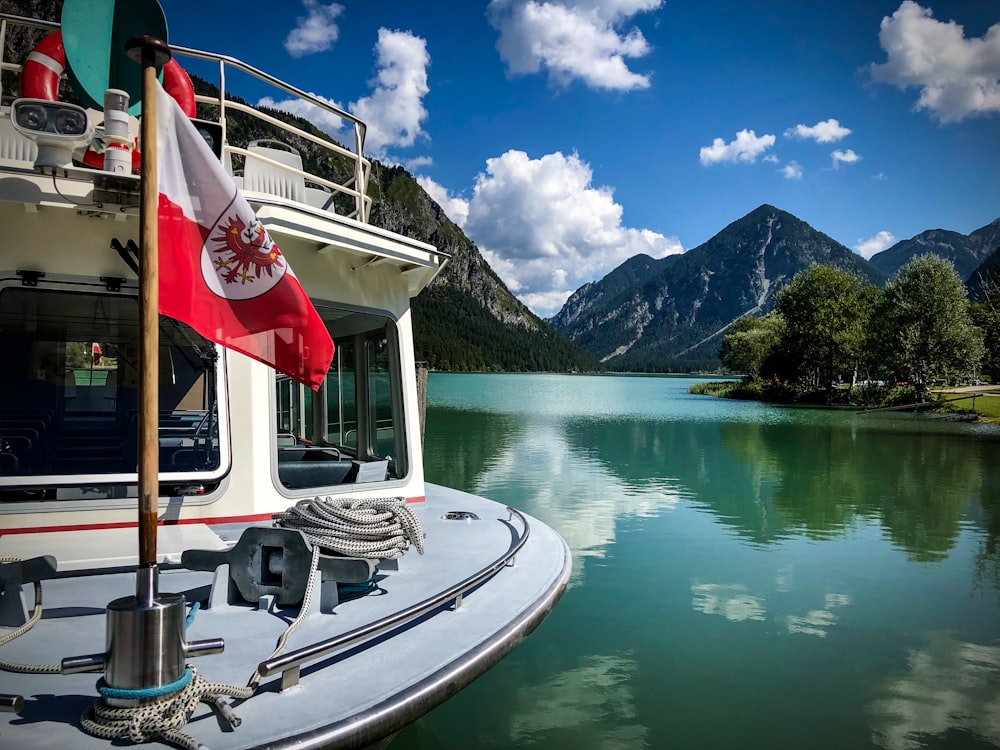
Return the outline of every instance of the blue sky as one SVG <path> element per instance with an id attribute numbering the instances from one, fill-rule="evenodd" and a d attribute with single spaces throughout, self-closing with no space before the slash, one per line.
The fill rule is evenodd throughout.
<path id="1" fill-rule="evenodd" d="M 368 154 L 406 167 L 464 230 L 515 294 L 543 318 L 555 314 L 570 294 L 640 251 L 656 257 L 691 249 L 764 202 L 788 211 L 865 256 L 927 229 L 942 228 L 968 233 L 1000 217 L 1000 2 L 996 0 L 717 0 L 450 0 L 443 2 L 289 0 L 283 3 L 162 0 L 173 43 L 229 54 L 339 105 L 369 122 Z M 336 135 L 339 123 L 315 122 Z M 258 93 L 235 89 L 255 103 Z"/>

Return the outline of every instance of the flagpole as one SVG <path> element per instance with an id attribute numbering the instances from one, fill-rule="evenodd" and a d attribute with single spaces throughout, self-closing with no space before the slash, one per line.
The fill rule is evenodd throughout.
<path id="1" fill-rule="evenodd" d="M 152 602 L 158 594 L 156 549 L 159 487 L 158 392 L 159 357 L 158 322 L 159 303 L 158 236 L 158 183 L 157 174 L 156 101 L 157 67 L 161 67 L 172 57 L 166 42 L 151 36 L 140 36 L 127 40 L 126 55 L 142 65 L 140 222 L 139 289 L 139 330 L 140 340 L 138 398 L 138 500 L 139 562 L 137 570 L 136 597 L 139 602 Z"/>

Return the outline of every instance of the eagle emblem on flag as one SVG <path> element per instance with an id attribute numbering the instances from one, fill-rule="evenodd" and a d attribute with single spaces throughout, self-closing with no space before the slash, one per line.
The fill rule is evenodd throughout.
<path id="1" fill-rule="evenodd" d="M 239 214 L 223 216 L 209 234 L 209 239 L 205 246 L 202 267 L 206 282 L 217 295 L 232 299 L 251 299 L 263 295 L 275 286 L 285 274 L 287 267 L 282 254 L 265 229 L 251 212 L 249 220 Z"/>

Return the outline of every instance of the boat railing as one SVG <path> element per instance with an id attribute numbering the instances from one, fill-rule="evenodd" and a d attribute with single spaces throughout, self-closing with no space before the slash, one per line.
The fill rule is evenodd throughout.
<path id="1" fill-rule="evenodd" d="M 252 158 L 287 176 L 314 186 L 315 191 L 303 190 L 299 203 L 368 223 L 372 202 L 367 190 L 371 164 L 363 155 L 366 127 L 364 122 L 339 107 L 282 81 L 236 58 L 172 44 L 171 50 L 177 57 L 202 61 L 217 69 L 217 81 L 206 81 L 216 87 L 217 94 L 196 93 L 195 101 L 217 111 L 217 119 L 209 118 L 221 127 L 221 161 L 230 169 L 234 158 L 245 161 Z M 227 76 L 236 71 L 297 100 L 298 105 L 337 118 L 346 125 L 352 144 L 344 146 L 319 131 L 311 132 L 245 103 L 226 90 Z M 235 113 L 238 117 L 251 118 L 271 130 L 314 148 L 310 161 L 315 164 L 327 164 L 343 160 L 345 178 L 331 178 L 331 171 L 320 174 L 270 159 L 241 145 L 229 144 L 227 134 L 232 124 L 230 117 Z M 2 73 L 20 73 L 23 60 L 7 60 L 9 42 L 14 28 L 32 31 L 55 31 L 60 24 L 8 14 L 0 14 L 0 100 L 5 102 L 17 94 L 4 93 Z M 334 201 L 332 196 L 343 196 L 346 200 Z M 318 193 L 329 193 L 327 198 Z"/>
<path id="2" fill-rule="evenodd" d="M 454 609 L 458 609 L 462 603 L 463 596 L 507 566 L 513 564 L 514 559 L 529 537 L 530 527 L 525 516 L 514 508 L 507 507 L 511 520 L 515 515 L 522 524 L 522 532 L 512 540 L 508 550 L 483 568 L 453 586 L 402 610 L 332 638 L 326 639 L 259 663 L 257 670 L 262 679 L 281 673 L 281 690 L 285 690 L 299 683 L 301 667 L 308 663 L 330 656 L 349 647 L 403 626 L 420 617 L 453 602 Z"/>
<path id="3" fill-rule="evenodd" d="M 2 72 L 19 74 L 22 66 L 22 61 L 7 61 L 7 40 L 12 27 L 22 27 L 26 29 L 54 31 L 60 27 L 58 23 L 39 20 L 8 14 L 0 13 L 0 101 L 6 99 L 3 89 L 4 79 Z"/>
<path id="4" fill-rule="evenodd" d="M 218 66 L 218 96 L 199 94 L 195 97 L 197 102 L 219 108 L 219 124 L 223 127 L 222 136 L 223 163 L 229 163 L 233 156 L 256 159 L 278 169 L 352 199 L 353 209 L 345 214 L 367 224 L 372 200 L 366 193 L 371 164 L 363 155 L 366 126 L 362 121 L 344 110 L 278 79 L 233 57 L 172 45 L 171 49 L 176 55 L 208 61 Z M 322 156 L 334 155 L 348 160 L 353 166 L 351 177 L 339 182 L 268 158 L 245 148 L 229 144 L 227 136 L 228 123 L 227 110 L 239 112 L 312 144 L 322 149 Z M 226 77 L 231 70 L 237 70 L 300 100 L 309 106 L 336 117 L 348 124 L 353 132 L 353 146 L 348 148 L 332 140 L 309 132 L 247 104 L 226 96 Z"/>

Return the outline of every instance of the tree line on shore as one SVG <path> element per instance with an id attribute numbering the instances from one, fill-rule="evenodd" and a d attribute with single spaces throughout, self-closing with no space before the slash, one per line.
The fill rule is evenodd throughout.
<path id="1" fill-rule="evenodd" d="M 722 340 L 719 357 L 727 371 L 745 374 L 740 395 L 774 401 L 853 402 L 877 400 L 880 404 L 924 400 L 932 386 L 975 376 L 1000 382 L 1000 295 L 995 284 L 988 284 L 983 301 L 970 301 L 964 284 L 950 263 L 931 253 L 913 258 L 882 290 L 842 269 L 819 263 L 799 273 L 779 292 L 774 310 L 763 317 L 745 316 L 734 323 Z"/>

